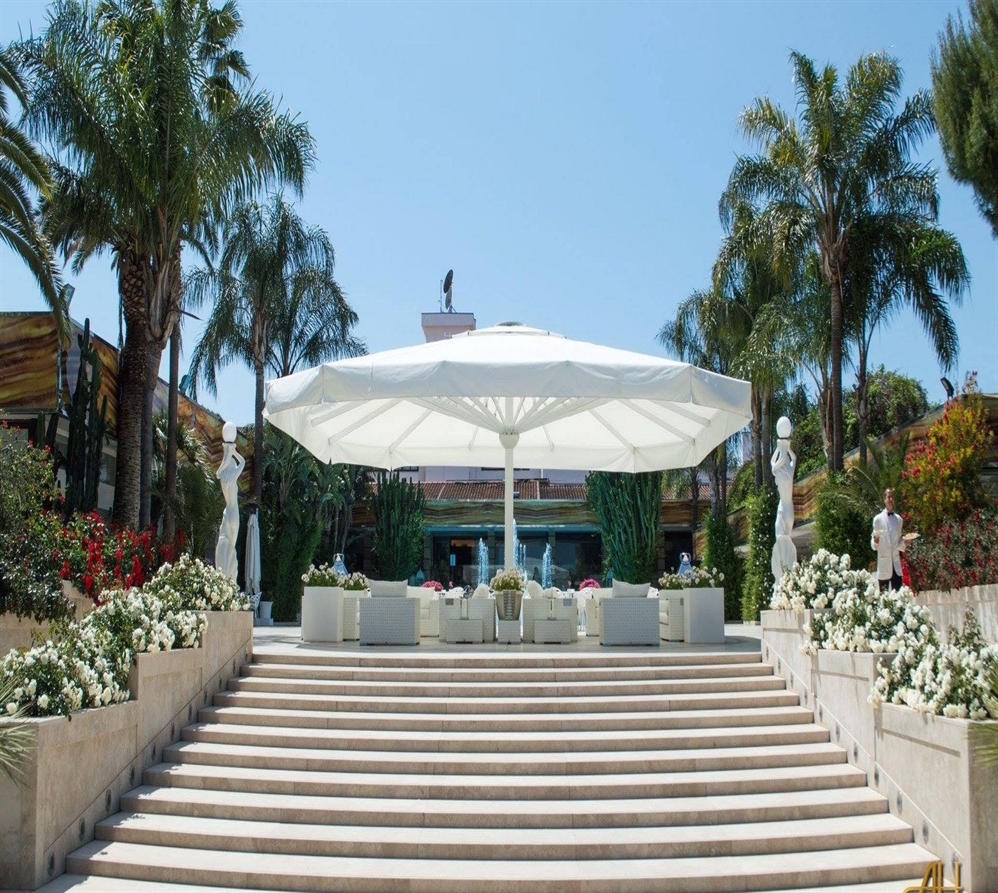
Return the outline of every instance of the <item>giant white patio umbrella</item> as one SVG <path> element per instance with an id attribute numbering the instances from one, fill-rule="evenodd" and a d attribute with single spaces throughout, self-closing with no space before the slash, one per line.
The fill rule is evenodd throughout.
<path id="1" fill-rule="evenodd" d="M 697 465 L 711 450 L 750 421 L 750 384 L 684 363 L 580 341 L 517 323 L 506 323 L 433 342 L 328 363 L 267 383 L 265 417 L 326 462 L 347 463 L 392 469 L 412 465 L 505 467 L 505 566 L 513 567 L 513 466 L 525 467 L 638 472 Z"/>

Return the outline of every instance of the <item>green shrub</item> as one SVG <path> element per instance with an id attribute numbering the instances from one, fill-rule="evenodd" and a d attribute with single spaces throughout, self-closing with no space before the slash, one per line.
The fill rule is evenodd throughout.
<path id="1" fill-rule="evenodd" d="M 704 566 L 710 568 L 716 568 L 724 574 L 724 606 L 725 621 L 735 621 L 741 619 L 741 566 L 734 549 L 735 543 L 733 532 L 724 517 L 717 516 L 712 511 L 705 524 L 706 542 Z"/>
<path id="2" fill-rule="evenodd" d="M 599 519 L 603 544 L 605 570 L 612 570 L 615 579 L 636 583 L 650 582 L 657 578 L 655 559 L 662 495 L 662 472 L 635 473 L 593 472 L 586 476 L 587 501 Z"/>
<path id="3" fill-rule="evenodd" d="M 770 604 L 775 580 L 771 571 L 772 553 L 775 540 L 775 521 L 780 497 L 774 485 L 768 485 L 750 501 L 749 555 L 742 592 L 742 618 L 746 621 L 756 621 L 760 619 L 761 610 Z"/>
<path id="4" fill-rule="evenodd" d="M 847 488 L 847 478 L 840 473 L 828 477 L 819 490 L 817 502 L 816 531 L 815 547 L 837 555 L 849 554 L 854 569 L 868 569 L 874 557 L 870 544 L 870 534 L 873 516 L 861 513 L 855 502 L 844 492 Z"/>
<path id="5" fill-rule="evenodd" d="M 909 546 L 906 553 L 912 588 L 917 591 L 958 589 L 962 587 L 998 583 L 998 516 L 992 511 L 976 511 L 967 518 L 943 523 L 933 534 L 914 540 Z"/>
<path id="6" fill-rule="evenodd" d="M 387 473 L 379 470 L 377 481 L 377 491 L 371 500 L 374 528 L 372 547 L 372 556 L 374 571 L 378 578 L 388 580 L 404 580 L 415 574 L 420 565 L 423 554 L 423 514 L 425 506 L 425 497 L 419 485 L 400 478 L 397 472 Z"/>

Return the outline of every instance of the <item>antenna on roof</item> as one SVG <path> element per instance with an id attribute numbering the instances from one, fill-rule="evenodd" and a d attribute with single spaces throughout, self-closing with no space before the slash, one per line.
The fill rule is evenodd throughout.
<path id="1" fill-rule="evenodd" d="M 452 304 L 452 292 L 453 270 L 449 270 L 444 278 L 442 286 L 444 309 L 448 312 L 454 312 Z"/>

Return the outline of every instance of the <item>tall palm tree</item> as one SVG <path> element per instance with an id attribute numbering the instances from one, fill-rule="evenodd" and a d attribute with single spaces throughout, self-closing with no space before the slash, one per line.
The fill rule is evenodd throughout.
<path id="1" fill-rule="evenodd" d="M 947 371 L 957 359 L 958 337 L 944 294 L 959 301 L 962 291 L 969 283 L 969 275 L 962 250 L 956 237 L 918 214 L 860 217 L 850 235 L 850 272 L 847 282 L 847 334 L 856 347 L 856 398 L 860 459 L 861 465 L 867 462 L 868 406 L 868 358 L 873 335 L 878 327 L 889 320 L 905 305 L 913 310 L 931 340 L 941 367 Z"/>
<path id="2" fill-rule="evenodd" d="M 919 91 L 895 114 L 903 76 L 898 62 L 885 54 L 863 56 L 849 69 L 844 85 L 831 65 L 818 72 L 813 61 L 796 51 L 791 54 L 797 92 L 797 120 L 766 97 L 759 97 L 741 116 L 742 131 L 761 148 L 761 154 L 739 158 L 729 180 L 727 196 L 763 206 L 766 226 L 775 234 L 777 245 L 798 245 L 803 235 L 816 247 L 830 291 L 830 389 L 832 445 L 831 468 L 841 471 L 843 458 L 842 375 L 844 336 L 844 289 L 849 271 L 849 234 L 860 215 L 887 214 L 915 209 L 934 218 L 938 204 L 934 173 L 909 162 L 910 152 L 934 130 L 929 94 Z"/>
<path id="3" fill-rule="evenodd" d="M 216 371 L 234 361 L 241 361 L 254 370 L 256 385 L 254 448 L 254 496 L 257 507 L 262 500 L 264 377 L 265 370 L 277 376 L 290 374 L 301 366 L 364 352 L 363 344 L 350 333 L 358 319 L 333 277 L 334 253 L 328 237 L 320 227 L 308 227 L 285 200 L 277 194 L 264 205 L 246 202 L 235 210 L 223 233 L 219 270 L 194 270 L 185 283 L 190 301 L 196 307 L 210 301 L 213 307 L 205 329 L 192 355 L 191 378 L 194 395 L 201 381 L 211 393 L 216 393 Z"/>
<path id="4" fill-rule="evenodd" d="M 0 46 L 0 237 L 27 265 L 55 316 L 60 329 L 66 333 L 65 307 L 61 295 L 61 279 L 48 241 L 37 225 L 30 190 L 36 191 L 44 198 L 51 194 L 52 176 L 45 158 L 10 117 L 8 91 L 23 107 L 27 101 L 27 88 L 19 66 L 9 46 Z"/>
<path id="5" fill-rule="evenodd" d="M 119 264 L 119 291 L 129 332 L 121 373 L 123 388 L 119 427 L 119 480 L 123 463 L 142 467 L 138 505 L 116 501 L 115 518 L 131 525 L 148 521 L 152 463 L 152 401 L 161 355 L 181 313 L 181 245 L 209 241 L 211 229 L 232 203 L 246 198 L 262 185 L 281 182 L 300 190 L 315 153 L 306 125 L 278 109 L 270 95 L 252 90 L 242 55 L 230 48 L 242 25 L 233 0 L 216 9 L 205 0 L 57 0 L 44 35 L 23 45 L 41 85 L 29 110 L 38 131 L 46 136 L 77 176 L 84 214 L 59 216 L 68 227 L 64 243 L 89 242 L 93 252 L 111 248 Z M 124 290 L 123 273 L 141 280 L 141 298 Z M 135 406 L 135 380 L 145 384 Z"/>

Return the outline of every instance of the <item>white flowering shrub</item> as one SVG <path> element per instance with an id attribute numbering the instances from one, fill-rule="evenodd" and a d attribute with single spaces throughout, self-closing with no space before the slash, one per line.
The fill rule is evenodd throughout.
<path id="1" fill-rule="evenodd" d="M 504 591 L 522 591 L 526 586 L 526 579 L 522 571 L 517 568 L 500 570 L 490 581 L 489 585 L 491 590 L 495 592 Z"/>
<path id="2" fill-rule="evenodd" d="M 249 609 L 249 599 L 240 592 L 236 583 L 219 571 L 197 559 L 183 553 L 176 562 L 164 564 L 142 589 L 165 598 L 168 590 L 180 598 L 179 608 L 196 611 L 236 611 Z"/>
<path id="3" fill-rule="evenodd" d="M 724 574 L 716 567 L 710 569 L 694 566 L 682 574 L 674 573 L 664 574 L 659 580 L 659 590 L 678 590 L 690 588 L 717 588 L 722 584 L 725 578 Z"/>
<path id="4" fill-rule="evenodd" d="M 1 706 L 0 715 L 14 716 L 19 710 L 26 716 L 68 715 L 74 711 L 90 707 L 98 707 L 127 700 L 130 694 L 127 687 L 128 663 L 113 656 L 112 638 L 107 631 L 94 628 L 83 629 L 78 624 L 69 624 L 61 630 L 61 637 L 24 651 L 10 651 L 0 666 L 0 676 L 11 693 L 11 699 Z"/>
<path id="5" fill-rule="evenodd" d="M 369 580 L 362 572 L 354 572 L 340 578 L 340 585 L 347 591 L 363 591 L 369 588 Z"/>
<path id="6" fill-rule="evenodd" d="M 788 569 L 774 588 L 770 607 L 775 610 L 788 610 L 800 613 L 806 609 L 826 609 L 838 593 L 856 587 L 857 583 L 856 572 L 852 571 L 849 554 L 839 556 L 820 548 L 809 560 Z"/>
<path id="7" fill-rule="evenodd" d="M 10 684 L 11 699 L 0 706 L 0 715 L 14 715 L 20 709 L 28 716 L 68 715 L 80 709 L 105 706 L 129 699 L 128 675 L 134 654 L 200 646 L 206 626 L 205 614 L 184 608 L 181 597 L 169 587 L 161 587 L 158 594 L 145 589 L 112 590 L 105 593 L 105 602 L 77 623 L 69 623 L 56 627 L 56 637 L 25 651 L 10 651 L 0 664 L 0 679 Z"/>
<path id="8" fill-rule="evenodd" d="M 309 568 L 301 577 L 302 581 L 305 586 L 316 587 L 343 587 L 344 577 L 327 564 L 323 564 L 318 567 L 311 563 Z"/>
<path id="9" fill-rule="evenodd" d="M 982 638 L 979 625 L 973 613 L 968 611 L 965 617 L 963 634 L 950 628 L 948 643 L 942 644 L 934 634 L 919 640 L 913 637 L 906 639 L 893 663 L 882 668 L 869 699 L 874 706 L 889 703 L 910 707 L 924 713 L 960 718 L 988 719 L 989 675 L 998 669 L 998 645 L 986 643 Z"/>

